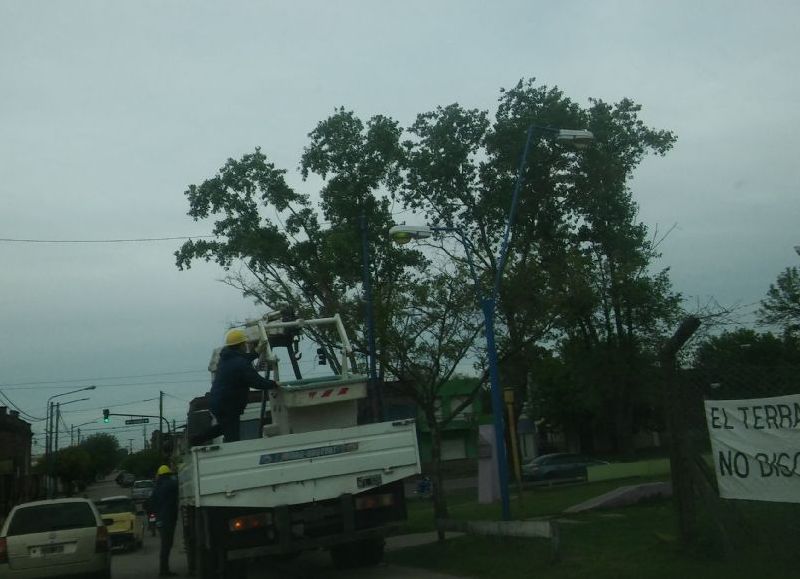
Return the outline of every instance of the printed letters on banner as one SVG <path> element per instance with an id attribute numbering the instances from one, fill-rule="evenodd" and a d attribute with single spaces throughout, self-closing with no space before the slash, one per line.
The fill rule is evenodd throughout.
<path id="1" fill-rule="evenodd" d="M 705 413 L 712 446 L 712 456 L 720 494 L 723 498 L 800 503 L 800 394 L 763 399 L 727 400 L 705 401 Z"/>

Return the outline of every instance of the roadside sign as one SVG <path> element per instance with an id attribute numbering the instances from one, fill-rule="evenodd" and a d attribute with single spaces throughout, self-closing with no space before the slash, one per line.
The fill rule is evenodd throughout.
<path id="1" fill-rule="evenodd" d="M 132 419 L 126 419 L 125 422 L 126 425 L 140 424 L 144 424 L 149 423 L 149 418 L 136 418 Z"/>

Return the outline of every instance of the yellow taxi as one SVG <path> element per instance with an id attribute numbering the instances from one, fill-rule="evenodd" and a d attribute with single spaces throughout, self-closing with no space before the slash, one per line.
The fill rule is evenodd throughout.
<path id="1" fill-rule="evenodd" d="M 142 547 L 146 523 L 146 516 L 144 512 L 138 509 L 131 497 L 121 496 L 115 496 L 94 501 L 96 506 L 108 530 L 112 548 L 117 547 L 136 549 Z"/>

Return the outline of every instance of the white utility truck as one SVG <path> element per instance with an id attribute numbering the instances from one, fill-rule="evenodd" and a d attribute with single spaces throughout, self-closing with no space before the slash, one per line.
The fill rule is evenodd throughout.
<path id="1" fill-rule="evenodd" d="M 248 560 L 272 556 L 287 557 L 305 550 L 327 548 L 338 567 L 374 565 L 382 560 L 385 533 L 393 524 L 406 519 L 403 479 L 421 472 L 414 420 L 367 423 L 358 405 L 367 402 L 367 377 L 350 373 L 353 352 L 339 316 L 303 321 L 276 312 L 243 325 L 248 341 L 259 353 L 259 363 L 266 376 L 281 382 L 281 387 L 266 394 L 254 390 L 242 417 L 240 442 L 223 443 L 221 438 L 209 444 L 189 448 L 184 439 L 177 459 L 185 540 L 190 566 L 203 579 L 241 576 Z M 337 336 L 341 346 L 336 375 L 303 379 L 297 361 L 301 354 L 297 346 L 300 333 L 307 330 Z M 185 440 L 208 427 L 212 420 L 204 397 L 191 401 Z M 275 348 L 285 347 L 295 375 L 294 381 L 281 381 Z M 213 355 L 209 370 L 215 372 L 219 350 Z"/>

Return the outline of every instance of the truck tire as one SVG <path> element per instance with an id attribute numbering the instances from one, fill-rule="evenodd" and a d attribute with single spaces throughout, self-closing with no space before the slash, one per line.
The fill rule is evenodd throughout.
<path id="1" fill-rule="evenodd" d="M 236 561 L 227 561 L 224 563 L 223 576 L 222 574 L 223 579 L 246 579 L 247 575 L 247 560 L 238 560 Z"/>
<path id="2" fill-rule="evenodd" d="M 332 547 L 330 551 L 333 564 L 338 569 L 348 569 L 358 567 L 368 567 L 377 565 L 383 562 L 385 541 L 382 537 L 378 537 L 339 545 Z"/>
<path id="3" fill-rule="evenodd" d="M 219 563 L 217 555 L 213 549 L 209 549 L 205 547 L 206 539 L 204 535 L 203 518 L 203 513 L 195 511 L 193 519 L 193 524 L 192 549 L 194 557 L 194 567 L 196 575 L 199 579 L 218 579 Z"/>
<path id="4" fill-rule="evenodd" d="M 383 561 L 384 555 L 385 540 L 381 537 L 364 540 L 356 544 L 357 557 L 359 566 L 366 567 L 376 566 Z"/>
<path id="5" fill-rule="evenodd" d="M 341 570 L 353 568 L 358 566 L 357 553 L 354 547 L 355 543 L 345 543 L 343 544 L 336 545 L 330 548 L 330 554 L 334 567 Z"/>

